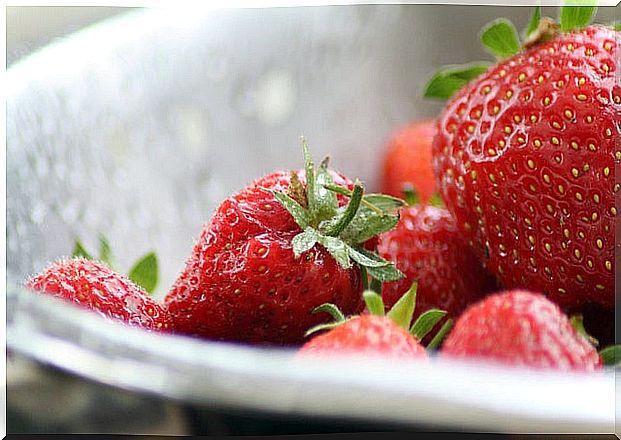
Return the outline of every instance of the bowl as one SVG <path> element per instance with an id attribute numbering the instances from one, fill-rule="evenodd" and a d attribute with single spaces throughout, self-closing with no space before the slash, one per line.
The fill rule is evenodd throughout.
<path id="1" fill-rule="evenodd" d="M 53 413 L 43 424 L 28 418 L 25 429 L 56 429 L 60 431 L 153 433 L 153 424 L 121 425 L 121 414 L 170 413 L 171 406 L 204 413 L 244 412 L 299 421 L 308 427 L 319 420 L 349 420 L 355 426 L 510 432 L 614 432 L 615 373 L 588 374 L 545 372 L 439 359 L 432 362 L 397 365 L 374 362 L 301 363 L 292 361 L 290 350 L 254 347 L 146 332 L 107 321 L 95 314 L 21 288 L 23 280 L 59 257 L 70 254 L 76 237 L 93 249 L 100 233 L 108 236 L 121 271 L 145 251 L 156 250 L 160 258 L 161 278 L 156 295 L 161 299 L 183 266 L 201 226 L 222 198 L 271 170 L 298 168 L 301 161 L 300 134 L 307 138 L 316 157 L 330 153 L 335 167 L 375 188 L 381 152 L 391 131 L 413 119 L 434 116 L 442 105 L 421 99 L 421 84 L 438 66 L 484 58 L 475 35 L 480 26 L 500 15 L 525 24 L 531 11 L 524 8 L 406 5 L 359 5 L 282 8 L 230 9 L 159 9 L 134 11 L 95 25 L 49 46 L 12 66 L 7 73 L 7 291 L 8 403 L 14 414 L 35 414 L 34 408 L 54 406 L 62 394 L 37 392 L 42 384 L 64 390 L 67 402 L 61 425 Z M 83 423 L 99 413 L 99 424 Z M 84 399 L 87 387 L 96 397 Z M 603 16 L 614 12 L 601 7 Z"/>

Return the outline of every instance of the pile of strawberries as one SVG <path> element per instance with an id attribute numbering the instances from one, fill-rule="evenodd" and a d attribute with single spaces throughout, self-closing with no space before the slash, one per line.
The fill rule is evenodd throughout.
<path id="1" fill-rule="evenodd" d="M 384 163 L 383 194 L 365 194 L 363 185 L 330 169 L 327 158 L 316 166 L 304 142 L 304 169 L 268 174 L 222 202 L 203 227 L 185 267 L 161 304 L 153 299 L 138 284 L 151 277 L 134 270 L 133 282 L 87 255 L 55 262 L 43 273 L 25 282 L 31 289 L 67 299 L 112 318 L 153 331 L 166 331 L 214 340 L 299 347 L 298 357 L 326 357 L 345 354 L 407 360 L 427 358 L 433 350 L 443 357 L 474 358 L 533 367 L 592 371 L 616 360 L 616 346 L 598 352 L 596 346 L 613 342 L 616 195 L 621 185 L 615 178 L 615 166 L 621 164 L 621 86 L 616 71 L 620 40 L 617 28 L 588 24 L 595 10 L 590 7 L 563 7 L 559 25 L 536 10 L 521 43 L 511 22 L 499 19 L 486 27 L 480 37 L 486 48 L 500 60 L 494 65 L 476 63 L 443 69 L 427 83 L 427 97 L 450 99 L 438 120 L 415 122 L 393 138 Z"/>

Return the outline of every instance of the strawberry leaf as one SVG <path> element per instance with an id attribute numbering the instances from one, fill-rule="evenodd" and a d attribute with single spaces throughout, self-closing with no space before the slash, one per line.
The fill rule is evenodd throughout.
<path id="1" fill-rule="evenodd" d="M 382 216 L 374 215 L 368 215 L 365 208 L 361 208 L 359 214 L 353 219 L 348 228 L 343 231 L 342 236 L 347 241 L 358 244 L 363 243 L 377 235 L 393 229 L 399 221 L 399 215 L 386 215 Z"/>
<path id="2" fill-rule="evenodd" d="M 313 228 L 309 227 L 303 232 L 295 236 L 292 241 L 293 249 L 295 257 L 297 258 L 303 253 L 311 249 L 317 242 L 319 238 L 319 233 Z"/>
<path id="3" fill-rule="evenodd" d="M 612 28 L 616 31 L 621 31 L 621 22 L 616 22 L 612 24 Z"/>
<path id="4" fill-rule="evenodd" d="M 312 312 L 314 314 L 322 312 L 329 313 L 335 320 L 335 322 L 339 323 L 345 321 L 345 317 L 338 307 L 331 303 L 325 303 L 313 309 Z"/>
<path id="5" fill-rule="evenodd" d="M 560 22 L 560 28 L 562 32 L 566 32 L 579 29 L 587 26 L 592 20 L 596 12 L 597 8 L 596 6 L 597 2 L 596 0 L 565 0 L 564 5 L 561 7 L 559 20 Z"/>
<path id="6" fill-rule="evenodd" d="M 303 229 L 305 229 L 309 226 L 310 220 L 308 211 L 304 208 L 296 201 L 286 194 L 271 190 L 272 189 L 263 189 L 272 194 L 287 210 L 292 216 L 298 225 Z"/>
<path id="7" fill-rule="evenodd" d="M 500 59 L 508 57 L 517 54 L 520 49 L 520 45 L 518 35 L 516 30 L 512 23 L 507 19 L 501 18 L 487 24 L 482 30 L 480 38 L 481 42 L 488 52 Z"/>
<path id="8" fill-rule="evenodd" d="M 104 235 L 100 235 L 99 240 L 99 259 L 110 267 L 113 267 L 112 260 L 112 254 L 111 247 L 108 241 Z"/>
<path id="9" fill-rule="evenodd" d="M 459 66 L 452 66 L 446 67 L 435 73 L 425 86 L 424 97 L 428 98 L 432 98 L 445 100 L 450 98 L 459 90 L 469 82 L 487 71 L 490 64 L 486 62 L 478 62 Z"/>
<path id="10" fill-rule="evenodd" d="M 328 158 L 325 158 L 321 163 L 319 167 L 315 178 L 314 195 L 315 205 L 311 207 L 314 209 L 314 215 L 316 215 L 320 218 L 328 218 L 332 217 L 337 213 L 338 203 L 335 193 L 326 189 L 324 185 L 334 184 L 332 178 L 328 171 Z"/>
<path id="11" fill-rule="evenodd" d="M 83 245 L 80 240 L 76 240 L 72 253 L 73 258 L 74 257 L 79 257 L 84 258 L 88 260 L 93 260 L 93 257 L 88 252 Z"/>
<path id="12" fill-rule="evenodd" d="M 337 322 L 331 322 L 333 323 L 320 324 L 313 327 L 306 331 L 304 335 L 306 337 L 317 332 L 325 330 L 330 330 L 342 324 L 343 323 Z"/>
<path id="13" fill-rule="evenodd" d="M 528 38 L 532 33 L 536 31 L 539 25 L 541 18 L 541 8 L 540 6 L 536 6 L 534 10 L 528 25 L 524 33 L 525 38 Z"/>
<path id="14" fill-rule="evenodd" d="M 377 292 L 370 290 L 365 290 L 363 293 L 363 297 L 368 310 L 372 314 L 378 316 L 385 316 L 385 307 L 381 296 Z"/>
<path id="15" fill-rule="evenodd" d="M 603 364 L 606 366 L 616 368 L 621 366 L 621 345 L 613 345 L 600 350 L 599 354 Z"/>
<path id="16" fill-rule="evenodd" d="M 154 291 L 158 281 L 158 261 L 155 253 L 151 252 L 142 257 L 131 269 L 128 276 L 132 281 L 143 288 L 146 292 L 151 293 Z"/>
<path id="17" fill-rule="evenodd" d="M 404 274 L 394 266 L 394 263 L 389 265 L 380 267 L 367 267 L 368 274 L 376 280 L 380 282 L 384 282 L 395 281 L 403 278 Z M 373 288 L 373 282 L 372 285 Z"/>
<path id="18" fill-rule="evenodd" d="M 448 319 L 443 325 L 438 332 L 429 343 L 427 346 L 427 349 L 434 350 L 438 348 L 445 338 L 451 329 L 453 325 L 453 320 Z"/>
<path id="19" fill-rule="evenodd" d="M 323 245 L 333 258 L 345 269 L 350 268 L 352 264 L 350 259 L 349 252 L 348 252 L 350 248 L 344 241 L 339 238 L 318 234 L 318 242 Z"/>
<path id="20" fill-rule="evenodd" d="M 411 326 L 410 333 L 420 342 L 433 328 L 446 314 L 447 312 L 442 310 L 436 309 L 431 309 L 421 314 L 414 324 Z"/>
<path id="21" fill-rule="evenodd" d="M 390 213 L 395 212 L 401 207 L 405 205 L 404 200 L 394 197 L 388 195 L 380 194 L 368 194 L 363 197 L 364 201 L 374 206 L 380 210 L 385 213 Z"/>
<path id="22" fill-rule="evenodd" d="M 410 325 L 415 308 L 416 302 L 417 283 L 415 281 L 410 288 L 393 306 L 387 314 L 388 318 L 407 331 L 409 331 Z"/>
<path id="23" fill-rule="evenodd" d="M 378 255 L 363 248 L 360 248 L 356 251 L 363 254 L 368 258 L 384 263 L 388 263 L 389 264 L 377 267 L 366 266 L 368 274 L 373 278 L 371 285 L 373 290 L 379 293 L 381 290 L 381 284 L 380 289 L 376 289 L 375 283 L 380 282 L 393 281 L 398 280 L 404 277 L 404 274 L 395 267 L 394 263 L 387 261 Z"/>
<path id="24" fill-rule="evenodd" d="M 359 264 L 367 268 L 376 268 L 385 267 L 392 264 L 392 263 L 386 260 L 381 259 L 371 258 L 351 247 L 350 246 L 348 250 L 351 258 Z"/>

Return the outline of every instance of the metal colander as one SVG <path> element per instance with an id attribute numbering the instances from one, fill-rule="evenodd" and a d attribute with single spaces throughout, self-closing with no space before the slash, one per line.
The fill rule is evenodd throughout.
<path id="1" fill-rule="evenodd" d="M 435 116 L 442 104 L 421 100 L 422 82 L 441 65 L 485 58 L 475 37 L 479 27 L 501 14 L 523 24 L 531 11 L 521 8 L 362 5 L 352 6 L 207 10 L 139 10 L 105 22 L 55 43 L 11 67 L 7 75 L 7 339 L 10 355 L 62 369 L 73 376 L 159 398 L 200 405 L 259 409 L 280 414 L 326 415 L 405 424 L 479 430 L 561 432 L 612 432 L 614 428 L 614 376 L 610 373 L 589 375 L 546 373 L 442 361 L 400 366 L 378 364 L 324 365 L 291 363 L 290 353 L 144 332 L 105 321 L 96 315 L 51 298 L 35 295 L 18 287 L 27 276 L 44 268 L 50 261 L 69 254 L 76 238 L 95 249 L 99 233 L 109 237 L 121 272 L 143 252 L 157 251 L 162 273 L 157 294 L 162 297 L 182 268 L 201 225 L 224 197 L 269 171 L 301 166 L 300 134 L 307 138 L 316 158 L 330 152 L 335 168 L 375 189 L 381 151 L 390 133 L 413 118 Z M 600 15 L 612 17 L 613 11 L 600 8 Z M 46 374 L 37 380 L 55 380 Z"/>

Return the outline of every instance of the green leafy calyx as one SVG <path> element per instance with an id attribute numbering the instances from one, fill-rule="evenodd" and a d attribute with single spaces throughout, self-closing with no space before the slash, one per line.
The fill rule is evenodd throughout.
<path id="1" fill-rule="evenodd" d="M 501 18 L 486 25 L 481 32 L 480 40 L 486 50 L 499 59 L 502 59 L 517 54 L 520 49 L 520 41 L 516 29 L 509 20 Z"/>
<path id="2" fill-rule="evenodd" d="M 459 90 L 471 81 L 487 71 L 491 63 L 483 61 L 461 65 L 444 67 L 434 74 L 425 86 L 424 93 L 424 97 L 429 98 L 446 100 L 450 98 Z"/>
<path id="3" fill-rule="evenodd" d="M 385 316 L 397 325 L 410 333 L 417 341 L 421 341 L 436 325 L 446 314 L 444 310 L 432 309 L 425 312 L 410 326 L 416 303 L 417 282 L 414 282 L 410 288 L 393 306 L 389 311 L 385 313 L 385 306 L 380 293 L 372 290 L 364 290 L 363 296 L 367 309 L 371 315 L 380 316 Z M 317 325 L 306 332 L 307 336 L 319 331 L 329 330 L 357 317 L 355 316 L 346 318 L 335 305 L 327 303 L 314 309 L 312 313 L 324 312 L 328 313 L 334 318 L 334 322 Z M 431 341 L 427 348 L 437 348 L 452 326 L 452 321 L 448 320 Z"/>
<path id="4" fill-rule="evenodd" d="M 141 287 L 148 293 L 153 293 L 157 285 L 159 274 L 158 261 L 155 253 L 151 252 L 143 256 L 133 265 L 128 274 L 128 278 Z M 99 235 L 99 253 L 97 257 L 88 252 L 80 240 L 76 240 L 73 250 L 72 255 L 74 257 L 84 258 L 93 261 L 100 261 L 112 269 L 115 269 L 111 245 L 105 236 Z"/>
<path id="5" fill-rule="evenodd" d="M 521 43 L 517 32 L 513 24 L 508 20 L 503 18 L 492 21 L 483 27 L 480 36 L 481 43 L 487 51 L 499 59 L 503 59 L 515 55 L 523 48 L 527 49 L 531 47 L 554 38 L 561 32 L 567 32 L 583 28 L 590 24 L 597 9 L 595 0 L 566 0 L 560 10 L 559 19 L 560 25 L 550 18 L 541 16 L 541 6 L 536 7 L 523 34 L 524 39 Z M 424 90 L 424 96 L 428 98 L 443 99 L 450 99 L 454 94 L 468 83 L 485 72 L 490 65 L 484 62 L 479 62 L 471 64 L 445 67 L 436 72 L 427 83 Z"/>
<path id="6" fill-rule="evenodd" d="M 563 8 L 561 7 L 559 19 L 560 23 L 560 29 L 562 32 L 566 32 L 586 27 L 590 24 L 597 10 L 597 0 L 565 0 Z"/>
<path id="7" fill-rule="evenodd" d="M 375 236 L 391 229 L 397 224 L 399 217 L 398 209 L 405 204 L 402 200 L 381 194 L 364 194 L 364 188 L 361 182 L 356 181 L 352 190 L 335 185 L 328 168 L 328 157 L 315 167 L 307 144 L 303 140 L 303 150 L 305 163 L 306 185 L 302 184 L 296 173 L 292 172 L 291 181 L 286 193 L 267 189 L 288 211 L 303 231 L 292 240 L 294 254 L 297 258 L 317 245 L 322 245 L 343 268 L 350 268 L 354 264 L 365 268 L 369 275 L 381 281 L 390 281 L 402 278 L 403 274 L 390 262 L 367 250 L 363 246 L 366 241 Z M 346 205 L 340 207 L 337 198 L 338 193 L 350 199 Z"/>

